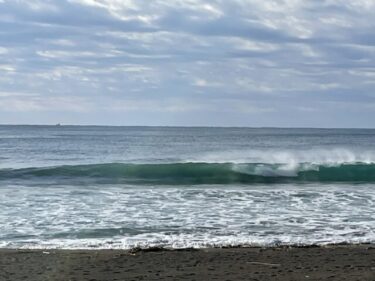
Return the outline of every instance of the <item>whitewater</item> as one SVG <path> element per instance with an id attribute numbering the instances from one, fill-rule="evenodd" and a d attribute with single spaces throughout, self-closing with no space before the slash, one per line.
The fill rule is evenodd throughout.
<path id="1" fill-rule="evenodd" d="M 197 128 L 157 127 L 40 126 L 0 126 L 0 248 L 64 248 L 69 249 L 122 248 L 160 246 L 173 248 L 264 245 L 307 245 L 339 243 L 358 243 L 375 242 L 375 130 L 354 129 Z"/>

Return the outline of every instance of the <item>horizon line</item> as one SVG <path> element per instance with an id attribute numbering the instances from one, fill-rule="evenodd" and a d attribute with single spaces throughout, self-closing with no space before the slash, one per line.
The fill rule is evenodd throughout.
<path id="1" fill-rule="evenodd" d="M 63 124 L 59 123 L 55 124 L 1 124 L 0 122 L 0 126 L 23 126 L 58 127 L 135 127 L 158 128 L 227 128 L 260 129 L 346 129 L 369 130 L 375 130 L 375 127 L 325 127 L 305 126 L 307 127 L 299 126 L 289 126 L 291 127 L 283 126 L 227 126 L 205 125 L 115 125 L 93 124 Z"/>

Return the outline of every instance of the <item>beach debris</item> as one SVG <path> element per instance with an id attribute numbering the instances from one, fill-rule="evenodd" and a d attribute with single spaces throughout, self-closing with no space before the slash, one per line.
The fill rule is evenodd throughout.
<path id="1" fill-rule="evenodd" d="M 258 265 L 273 266 L 281 266 L 281 264 L 266 263 L 262 262 L 261 262 L 250 261 L 246 263 L 251 264 Z"/>

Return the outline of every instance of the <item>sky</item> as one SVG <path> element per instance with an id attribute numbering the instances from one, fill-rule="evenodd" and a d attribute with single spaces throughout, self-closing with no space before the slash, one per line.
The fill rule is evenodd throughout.
<path id="1" fill-rule="evenodd" d="M 0 0 L 0 124 L 69 124 L 128 125 L 294 127 L 375 127 L 375 1 L 367 0 L 172 0 Z"/>

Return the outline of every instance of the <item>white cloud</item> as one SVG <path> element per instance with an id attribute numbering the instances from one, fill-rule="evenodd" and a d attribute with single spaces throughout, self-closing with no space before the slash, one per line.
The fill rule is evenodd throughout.
<path id="1" fill-rule="evenodd" d="M 73 40 L 63 39 L 59 39 L 55 40 L 51 40 L 50 43 L 54 45 L 61 46 L 69 47 L 73 47 L 77 45 L 77 43 L 72 41 Z"/>
<path id="2" fill-rule="evenodd" d="M 138 20 L 142 22 L 148 23 L 157 18 L 153 15 L 142 13 L 142 8 L 138 5 L 137 5 L 135 1 L 129 0 L 68 0 L 71 2 L 105 9 L 113 16 L 122 20 Z"/>
<path id="3" fill-rule="evenodd" d="M 223 86 L 222 84 L 216 81 L 209 81 L 204 79 L 198 78 L 199 79 L 195 79 L 195 81 L 193 83 L 194 86 L 201 87 L 218 87 Z"/>
<path id="4" fill-rule="evenodd" d="M 144 112 L 145 110 L 149 112 L 165 112 L 176 113 L 197 111 L 201 110 L 205 110 L 208 108 L 202 104 L 192 103 L 191 101 L 182 99 L 151 100 L 144 99 L 136 100 L 131 100 L 127 99 L 129 100 L 125 100 L 110 102 L 110 101 L 105 105 L 105 109 L 109 111 L 113 111 L 128 112 L 135 111 Z"/>
<path id="5" fill-rule="evenodd" d="M 36 97 L 41 95 L 33 93 L 19 92 L 0 92 L 0 98 L 9 97 Z"/>
<path id="6" fill-rule="evenodd" d="M 7 64 L 0 64 L 0 71 L 3 71 L 8 73 L 12 73 L 16 71 L 16 68 L 14 66 Z"/>
<path id="7" fill-rule="evenodd" d="M 0 55 L 3 55 L 8 53 L 9 52 L 7 48 L 1 47 L 0 48 Z"/>
<path id="8" fill-rule="evenodd" d="M 46 0 L 48 1 L 42 0 L 3 0 L 2 3 L 11 2 L 16 2 L 16 3 L 28 8 L 36 12 L 57 12 L 58 10 L 58 6 L 53 3 L 55 1 Z"/>
<path id="9" fill-rule="evenodd" d="M 231 38 L 229 39 L 225 39 L 231 41 L 233 49 L 234 48 L 235 49 L 251 51 L 263 52 L 267 52 L 274 51 L 280 48 L 278 44 L 276 44 L 261 42 L 249 39 L 237 38 Z"/>
<path id="10" fill-rule="evenodd" d="M 19 93 L 3 93 L 4 95 L 0 94 L 0 110 L 7 112 L 41 112 L 46 111 L 55 112 L 59 111 L 78 112 L 87 112 L 91 110 L 92 106 L 86 99 L 74 97 L 44 97 L 39 95 Z"/>
<path id="11" fill-rule="evenodd" d="M 94 52 L 84 51 L 76 52 L 78 51 L 71 51 L 53 50 L 48 50 L 44 51 L 38 51 L 36 52 L 39 56 L 49 58 L 60 58 L 79 57 L 96 57 L 97 55 L 98 54 Z"/>

